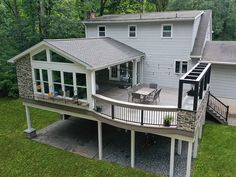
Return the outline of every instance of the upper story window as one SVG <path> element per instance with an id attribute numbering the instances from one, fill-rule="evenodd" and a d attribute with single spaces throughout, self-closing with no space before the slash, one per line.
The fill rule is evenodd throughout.
<path id="1" fill-rule="evenodd" d="M 172 38 L 173 29 L 173 25 L 171 24 L 163 24 L 162 27 L 162 38 Z"/>
<path id="2" fill-rule="evenodd" d="M 98 26 L 98 37 L 105 37 L 106 35 L 106 27 L 104 26 Z"/>
<path id="3" fill-rule="evenodd" d="M 76 73 L 76 83 L 77 95 L 79 99 L 87 99 L 87 90 L 86 86 L 87 88 L 86 84 L 87 86 L 86 81 L 86 74 L 80 73 Z"/>
<path id="4" fill-rule="evenodd" d="M 44 50 L 32 56 L 32 60 L 39 61 L 47 61 L 46 50 Z"/>
<path id="5" fill-rule="evenodd" d="M 55 62 L 68 63 L 73 63 L 73 62 L 56 53 L 52 51 L 50 51 L 51 57 L 51 62 Z"/>
<path id="6" fill-rule="evenodd" d="M 135 25 L 129 25 L 128 28 L 128 36 L 131 38 L 136 38 L 136 37 L 137 33 L 136 35 L 137 31 L 137 26 Z"/>
<path id="7" fill-rule="evenodd" d="M 186 61 L 176 61 L 175 64 L 175 73 L 177 74 L 186 73 L 187 71 L 188 62 Z"/>
<path id="8" fill-rule="evenodd" d="M 47 70 L 41 69 L 34 69 L 34 80 L 36 87 L 36 92 L 41 93 L 49 93 L 49 89 L 48 76 Z"/>

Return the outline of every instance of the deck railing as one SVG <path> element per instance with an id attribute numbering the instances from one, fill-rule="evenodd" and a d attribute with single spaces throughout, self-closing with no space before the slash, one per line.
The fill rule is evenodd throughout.
<path id="1" fill-rule="evenodd" d="M 208 108 L 210 108 L 214 111 L 219 115 L 221 116 L 221 118 L 225 119 L 226 123 L 227 122 L 229 110 L 229 106 L 226 105 L 221 101 L 209 92 L 208 103 L 207 102 Z"/>
<path id="2" fill-rule="evenodd" d="M 152 125 L 163 126 L 164 124 L 164 120 L 167 116 L 171 116 L 172 117 L 171 126 L 176 126 L 177 124 L 177 115 L 178 111 L 177 107 L 171 106 L 164 106 L 150 105 L 138 104 L 121 101 L 115 100 L 98 94 L 94 94 L 93 97 L 95 104 L 94 109 L 101 114 L 105 115 L 112 119 L 118 120 L 126 122 L 133 123 L 140 125 Z"/>

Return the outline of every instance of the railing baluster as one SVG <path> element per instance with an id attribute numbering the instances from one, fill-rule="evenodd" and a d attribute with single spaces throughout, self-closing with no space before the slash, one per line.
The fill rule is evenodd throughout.
<path id="1" fill-rule="evenodd" d="M 114 105 L 111 105 L 111 114 L 113 120 L 114 118 Z"/>

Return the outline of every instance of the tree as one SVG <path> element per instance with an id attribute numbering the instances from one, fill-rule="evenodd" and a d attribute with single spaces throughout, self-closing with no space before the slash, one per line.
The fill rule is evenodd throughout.
<path id="1" fill-rule="evenodd" d="M 155 4 L 156 10 L 158 12 L 165 11 L 167 9 L 169 0 L 148 0 L 149 2 Z"/>

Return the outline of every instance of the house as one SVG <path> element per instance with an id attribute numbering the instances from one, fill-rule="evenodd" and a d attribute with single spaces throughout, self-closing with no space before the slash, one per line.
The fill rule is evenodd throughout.
<path id="1" fill-rule="evenodd" d="M 180 11 L 174 12 L 116 15 L 108 15 L 89 19 L 84 22 L 86 29 L 86 39 L 46 39 L 9 60 L 11 62 L 16 64 L 17 75 L 20 98 L 25 106 L 28 127 L 24 132 L 32 138 L 36 134 L 35 130 L 31 127 L 29 107 L 34 107 L 59 113 L 64 117 L 72 116 L 97 122 L 98 134 L 98 148 L 99 160 L 103 158 L 102 127 L 103 123 L 131 131 L 131 154 L 130 161 L 131 167 L 135 167 L 135 133 L 140 132 L 153 134 L 170 138 L 170 155 L 169 170 L 169 176 L 173 176 L 174 172 L 175 141 L 178 141 L 177 152 L 181 156 L 182 148 L 182 142 L 186 141 L 188 145 L 186 172 L 186 177 L 190 175 L 192 157 L 197 158 L 198 141 L 202 136 L 202 131 L 205 120 L 206 109 L 217 116 L 223 122 L 227 122 L 228 107 L 221 106 L 221 115 L 215 104 L 223 104 L 212 95 L 208 93 L 212 67 L 211 62 L 201 61 L 205 43 L 211 40 L 211 11 Z M 126 88 L 132 86 L 132 93 L 139 94 L 140 98 L 144 99 L 161 92 L 161 97 L 158 104 L 146 104 L 136 103 L 129 100 Z M 169 117 L 171 125 L 165 126 L 165 120 Z M 148 87 L 154 82 L 155 88 Z M 192 94 L 186 94 L 191 87 L 191 89 Z"/>

